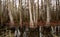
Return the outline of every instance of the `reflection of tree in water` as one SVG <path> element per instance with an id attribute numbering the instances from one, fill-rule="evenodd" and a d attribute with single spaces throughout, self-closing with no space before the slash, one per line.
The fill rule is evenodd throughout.
<path id="1" fill-rule="evenodd" d="M 40 34 L 39 34 L 39 28 L 36 28 L 34 29 L 34 28 L 28 28 L 28 30 L 26 31 L 26 28 L 24 27 L 23 28 L 19 28 L 20 31 L 21 33 L 20 37 L 41 37 L 39 36 Z M 41 31 L 42 31 L 41 33 L 42 33 L 42 37 L 53 37 L 53 36 L 56 36 L 55 34 L 52 34 L 52 32 L 51 32 L 52 29 L 51 29 L 50 25 L 49 27 L 47 27 L 43 26 Z M 2 34 L 0 33 L 2 36 L 3 34 L 6 35 L 6 36 L 9 35 L 10 36 L 10 34 L 14 36 L 15 27 L 10 29 L 7 27 L 7 32 L 6 29 L 5 29 L 6 27 L 4 27 L 5 25 L 4 26 L 1 26 L 1 29 L 3 27 L 4 29 L 2 29 L 2 31 L 0 30 L 2 32 L 5 32 L 5 33 L 2 33 Z M 7 35 L 5 33 L 7 33 Z M 12 36 L 11 37 L 12 37 Z"/>
<path id="2" fill-rule="evenodd" d="M 29 32 L 29 36 L 27 37 L 39 37 L 39 32 L 38 28 L 34 29 L 30 29 Z"/>
<path id="3" fill-rule="evenodd" d="M 42 31 L 43 37 L 53 37 L 52 33 L 51 32 L 51 27 L 50 26 L 46 27 L 44 26 L 42 29 Z"/>
<path id="4" fill-rule="evenodd" d="M 21 28 L 20 29 L 21 34 L 20 37 L 23 37 L 23 34 L 25 30 L 25 27 Z"/>

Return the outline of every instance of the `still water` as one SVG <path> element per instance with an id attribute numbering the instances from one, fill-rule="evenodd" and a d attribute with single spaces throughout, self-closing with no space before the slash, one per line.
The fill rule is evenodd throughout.
<path id="1" fill-rule="evenodd" d="M 9 29 L 6 27 L 0 27 L 0 33 L 1 31 L 0 36 L 1 37 L 60 37 L 59 33 L 60 35 L 59 27 L 60 29 L 60 26 L 52 27 L 41 27 L 41 26 L 38 28 L 33 28 L 35 29 L 31 28 L 23 28 L 19 29 L 21 28 Z M 56 28 L 56 29 L 55 30 L 55 28 Z"/>

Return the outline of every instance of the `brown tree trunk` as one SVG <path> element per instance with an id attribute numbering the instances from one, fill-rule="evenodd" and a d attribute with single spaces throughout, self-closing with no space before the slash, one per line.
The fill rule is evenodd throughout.
<path id="1" fill-rule="evenodd" d="M 10 20 L 11 25 L 14 25 L 14 21 L 12 13 L 12 5 L 13 3 L 9 1 L 10 3 L 6 5 L 8 5 L 8 9 L 9 13 L 8 13 Z"/>
<path id="2" fill-rule="evenodd" d="M 33 28 L 34 26 L 32 16 L 31 5 L 31 0 L 29 0 L 29 8 L 30 20 L 30 28 Z"/>
<path id="3" fill-rule="evenodd" d="M 37 27 L 38 18 L 39 6 L 39 0 L 37 0 L 36 5 L 36 14 L 35 25 Z"/>
<path id="4" fill-rule="evenodd" d="M 22 28 L 22 0 L 19 0 L 19 8 L 20 18 L 20 22 L 19 23 Z"/>
<path id="5" fill-rule="evenodd" d="M 47 4 L 47 20 L 46 25 L 49 26 L 50 24 L 50 0 L 46 0 Z"/>
<path id="6" fill-rule="evenodd" d="M 2 20 L 1 17 L 2 19 L 1 12 L 1 0 L 0 1 L 0 25 L 2 21 Z"/>

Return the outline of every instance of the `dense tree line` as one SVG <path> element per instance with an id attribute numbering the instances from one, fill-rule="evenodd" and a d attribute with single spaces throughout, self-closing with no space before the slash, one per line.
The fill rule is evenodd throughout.
<path id="1" fill-rule="evenodd" d="M 0 0 L 0 23 L 5 23 L 9 22 L 13 25 L 15 25 L 15 24 L 19 26 L 19 25 L 22 26 L 22 23 L 26 21 L 26 22 L 30 22 L 30 25 L 28 26 L 33 27 L 35 26 L 35 28 L 39 20 L 40 22 L 41 20 L 44 21 L 46 21 L 46 25 L 49 25 L 50 21 L 59 21 L 60 19 L 60 12 L 59 14 L 60 10 L 60 1 L 58 0 Z M 53 2 L 54 1 L 56 2 Z M 55 4 L 54 5 L 54 3 L 55 3 Z"/>

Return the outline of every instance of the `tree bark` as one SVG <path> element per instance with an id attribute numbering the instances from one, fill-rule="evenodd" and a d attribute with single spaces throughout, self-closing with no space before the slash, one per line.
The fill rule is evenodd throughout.
<path id="1" fill-rule="evenodd" d="M 46 25 L 49 26 L 50 24 L 50 6 L 49 8 L 50 4 L 50 0 L 46 0 L 47 4 L 47 20 Z"/>
<path id="2" fill-rule="evenodd" d="M 19 23 L 22 28 L 22 0 L 19 0 L 19 8 L 20 18 L 20 22 Z"/>
<path id="3" fill-rule="evenodd" d="M 39 6 L 39 0 L 37 0 L 36 5 L 36 14 L 35 25 L 37 27 L 38 18 Z"/>
<path id="4" fill-rule="evenodd" d="M 8 9 L 9 13 L 8 14 L 10 19 L 10 23 L 13 25 L 14 25 L 14 21 L 11 9 L 12 9 L 11 5 L 12 7 L 12 3 L 9 3 L 8 5 Z M 10 1 L 9 0 L 9 2 L 10 2 Z"/>
<path id="5" fill-rule="evenodd" d="M 30 20 L 30 28 L 33 28 L 34 26 L 32 16 L 31 5 L 31 0 L 29 0 L 29 8 Z"/>

